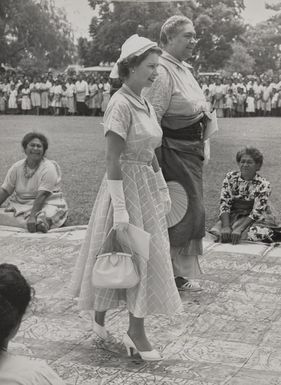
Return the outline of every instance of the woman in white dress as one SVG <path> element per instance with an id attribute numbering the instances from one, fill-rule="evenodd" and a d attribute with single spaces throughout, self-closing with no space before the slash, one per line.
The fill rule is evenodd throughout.
<path id="1" fill-rule="evenodd" d="M 8 103 L 8 108 L 10 113 L 16 113 L 18 107 L 17 103 L 17 99 L 18 93 L 16 88 L 15 87 L 14 83 L 12 83 L 10 87 Z"/>
<path id="2" fill-rule="evenodd" d="M 152 348 L 146 336 L 144 325 L 144 318 L 150 314 L 164 314 L 173 315 L 182 308 L 181 302 L 173 276 L 165 214 L 169 211 L 171 203 L 167 187 L 155 155 L 155 148 L 161 144 L 162 133 L 153 108 L 141 95 L 142 87 L 150 87 L 157 75 L 157 69 L 160 50 L 156 44 L 145 38 L 134 35 L 123 44 L 116 72 L 123 80 L 123 86 L 112 96 L 104 116 L 104 128 L 106 139 L 106 174 L 103 180 L 95 203 L 84 242 L 74 272 L 71 285 L 73 294 L 79 296 L 79 308 L 83 310 L 95 310 L 94 331 L 102 338 L 106 339 L 108 334 L 104 325 L 106 311 L 125 301 L 129 312 L 129 329 L 122 340 L 129 354 L 137 350 L 143 360 L 162 360 L 160 353 Z M 129 222 L 151 234 L 149 261 L 144 260 L 141 256 L 137 258 L 140 277 L 140 283 L 131 289 L 122 290 L 93 288 L 91 281 L 92 270 L 96 260 L 96 256 L 112 226 L 119 231 L 126 231 Z"/>
<path id="3" fill-rule="evenodd" d="M 98 94 L 98 87 L 94 78 L 93 77 L 90 79 L 89 86 L 89 92 L 88 107 L 90 111 L 90 115 L 94 116 L 95 115 L 96 107 L 96 103 L 95 103 L 97 92 Z"/>
<path id="4" fill-rule="evenodd" d="M 26 155 L 26 158 L 16 162 L 10 168 L 0 189 L 0 206 L 5 203 L 5 207 L 0 207 L 0 225 L 24 228 L 31 232 L 41 231 L 45 233 L 51 228 L 61 227 L 67 219 L 68 207 L 61 191 L 61 171 L 59 165 L 54 161 L 46 158 L 46 152 L 48 148 L 48 140 L 44 135 L 37 132 L 30 132 L 23 137 L 22 142 L 22 146 Z"/>
<path id="5" fill-rule="evenodd" d="M 38 78 L 35 77 L 30 85 L 31 95 L 31 101 L 32 107 L 35 111 L 36 115 L 40 115 L 39 114 L 41 103 L 41 83 Z"/>
<path id="6" fill-rule="evenodd" d="M 21 103 L 21 108 L 23 113 L 26 114 L 31 110 L 31 105 L 30 92 L 30 88 L 28 80 L 27 82 L 26 80 L 23 87 L 21 90 L 21 94 L 22 98 Z"/>

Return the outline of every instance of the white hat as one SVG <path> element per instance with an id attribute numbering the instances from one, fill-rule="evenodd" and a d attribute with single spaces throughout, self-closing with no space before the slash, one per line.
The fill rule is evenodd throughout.
<path id="1" fill-rule="evenodd" d="M 145 52 L 149 49 L 155 47 L 157 47 L 157 43 L 153 42 L 150 40 L 144 37 L 140 37 L 138 34 L 134 34 L 126 40 L 123 44 L 121 48 L 121 54 L 114 66 L 110 74 L 110 78 L 117 78 L 119 77 L 118 72 L 118 64 L 127 58 L 132 55 L 137 56 L 139 56 Z"/>

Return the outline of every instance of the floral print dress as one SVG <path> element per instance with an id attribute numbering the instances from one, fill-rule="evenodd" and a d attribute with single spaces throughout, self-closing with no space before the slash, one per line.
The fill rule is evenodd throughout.
<path id="1" fill-rule="evenodd" d="M 254 222 L 243 231 L 241 239 L 245 239 L 253 241 L 271 241 L 274 233 L 273 229 L 277 227 L 277 222 L 271 206 L 269 202 L 271 191 L 270 183 L 264 178 L 257 173 L 252 180 L 244 180 L 241 175 L 240 171 L 232 171 L 227 173 L 223 181 L 220 198 L 220 205 L 219 218 L 224 213 L 230 213 L 230 224 L 233 230 L 239 227 L 245 218 L 246 217 L 250 217 Z M 210 232 L 220 237 L 220 235 L 222 224 L 220 219 L 210 231 Z"/>

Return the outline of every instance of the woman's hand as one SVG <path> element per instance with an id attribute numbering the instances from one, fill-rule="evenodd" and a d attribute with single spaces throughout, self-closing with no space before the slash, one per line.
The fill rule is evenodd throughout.
<path id="1" fill-rule="evenodd" d="M 36 231 L 36 217 L 32 215 L 31 214 L 27 221 L 27 230 L 31 233 L 37 232 Z"/>
<path id="2" fill-rule="evenodd" d="M 221 229 L 221 242 L 223 243 L 227 243 L 231 241 L 231 232 L 232 234 L 230 226 L 226 226 Z"/>

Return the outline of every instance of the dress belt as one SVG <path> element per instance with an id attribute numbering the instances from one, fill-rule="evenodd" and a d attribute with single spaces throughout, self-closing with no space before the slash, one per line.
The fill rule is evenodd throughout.
<path id="1" fill-rule="evenodd" d="M 126 163 L 137 164 L 150 166 L 152 165 L 152 161 L 144 161 L 131 159 L 127 159 L 121 158 L 120 161 Z"/>
<path id="2" fill-rule="evenodd" d="M 163 136 L 166 137 L 174 139 L 179 139 L 193 141 L 200 141 L 203 139 L 204 129 L 205 126 L 202 120 L 190 126 L 185 127 L 178 129 L 171 129 L 166 127 L 162 127 L 163 132 Z"/>

